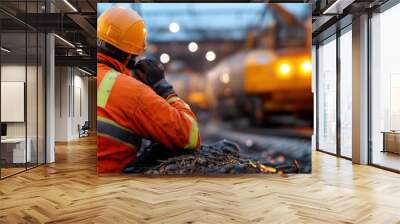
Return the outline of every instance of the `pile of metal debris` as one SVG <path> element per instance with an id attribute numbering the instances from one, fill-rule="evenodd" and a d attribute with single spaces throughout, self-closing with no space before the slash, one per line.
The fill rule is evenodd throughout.
<path id="1" fill-rule="evenodd" d="M 286 173 L 295 173 L 299 172 L 299 163 L 295 160 L 290 161 L 280 160 L 282 161 L 272 163 L 265 161 L 254 160 L 243 155 L 241 155 L 239 146 L 231 141 L 223 140 L 210 145 L 202 145 L 200 150 L 187 154 L 173 155 L 173 156 L 165 154 L 165 148 L 160 155 L 161 150 L 156 147 L 151 147 L 151 153 L 148 151 L 140 152 L 138 155 L 137 161 L 126 169 L 125 170 L 126 173 L 140 173 L 148 175 L 185 175 L 226 174 L 262 173 L 277 173 L 283 175 Z M 165 158 L 160 160 L 154 160 L 154 154 L 160 154 L 156 158 Z"/>

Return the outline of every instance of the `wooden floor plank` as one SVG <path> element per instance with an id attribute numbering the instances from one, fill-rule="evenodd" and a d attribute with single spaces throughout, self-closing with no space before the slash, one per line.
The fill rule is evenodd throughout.
<path id="1" fill-rule="evenodd" d="M 56 144 L 56 163 L 40 167 L 0 181 L 0 223 L 400 223 L 400 175 L 368 166 L 353 165 L 351 162 L 318 152 L 313 152 L 313 174 L 291 175 L 287 178 L 274 175 L 245 175 L 230 177 L 141 177 L 129 175 L 97 175 L 95 166 L 96 160 L 96 147 L 94 138 L 91 137 L 65 144 Z"/>

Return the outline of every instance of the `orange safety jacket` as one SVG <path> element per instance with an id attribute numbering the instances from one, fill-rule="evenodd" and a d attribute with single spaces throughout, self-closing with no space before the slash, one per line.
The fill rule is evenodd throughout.
<path id="1" fill-rule="evenodd" d="M 165 99 L 159 96 L 149 87 L 131 76 L 129 70 L 116 60 L 103 54 L 98 53 L 97 57 L 98 61 L 97 68 L 97 143 L 98 147 L 97 156 L 97 171 L 100 173 L 121 172 L 126 166 L 135 160 L 137 151 L 140 147 L 142 137 L 162 144 L 166 147 L 172 150 L 180 149 L 197 150 L 200 144 L 200 137 L 198 125 L 196 118 L 189 106 L 175 94 L 170 96 Z"/>

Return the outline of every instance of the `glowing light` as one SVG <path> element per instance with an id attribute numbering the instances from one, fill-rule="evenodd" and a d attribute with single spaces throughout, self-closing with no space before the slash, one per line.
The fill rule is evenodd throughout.
<path id="1" fill-rule="evenodd" d="M 289 64 L 283 63 L 285 64 L 281 64 L 279 68 L 280 73 L 284 74 L 288 74 L 291 70 L 291 68 Z"/>
<path id="2" fill-rule="evenodd" d="M 78 67 L 78 71 L 79 70 L 84 73 L 90 76 L 93 75 L 93 74 L 85 70 Z"/>
<path id="3" fill-rule="evenodd" d="M 68 5 L 73 11 L 78 12 L 78 10 L 69 2 L 67 1 L 69 0 L 64 0 L 64 3 Z"/>
<path id="4" fill-rule="evenodd" d="M 212 51 L 208 51 L 205 56 L 205 58 L 209 61 L 214 61 L 216 58 L 216 54 Z"/>
<path id="5" fill-rule="evenodd" d="M 306 61 L 302 63 L 301 67 L 304 72 L 310 72 L 312 70 L 312 66 L 310 62 L 308 61 Z"/>
<path id="6" fill-rule="evenodd" d="M 10 53 L 12 51 L 6 48 L 2 47 L 0 48 L 2 52 L 3 51 L 7 53 Z"/>
<path id="7" fill-rule="evenodd" d="M 160 61 L 164 64 L 168 63 L 170 60 L 170 56 L 168 54 L 164 53 L 160 55 Z"/>
<path id="8" fill-rule="evenodd" d="M 196 42 L 190 42 L 188 46 L 189 51 L 192 52 L 196 52 L 198 50 L 198 46 Z"/>
<path id="9" fill-rule="evenodd" d="M 222 82 L 226 84 L 228 84 L 230 81 L 230 77 L 229 73 L 223 73 L 220 78 L 221 82 Z"/>
<path id="10" fill-rule="evenodd" d="M 75 48 L 75 45 L 68 41 L 62 37 L 56 34 L 53 35 L 63 42 L 73 48 Z"/>
<path id="11" fill-rule="evenodd" d="M 179 32 L 180 28 L 179 24 L 175 22 L 171 22 L 173 23 L 170 23 L 169 28 L 170 32 L 175 33 Z"/>

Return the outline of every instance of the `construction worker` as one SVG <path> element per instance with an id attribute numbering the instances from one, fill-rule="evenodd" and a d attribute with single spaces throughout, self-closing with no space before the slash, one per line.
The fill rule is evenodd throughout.
<path id="1" fill-rule="evenodd" d="M 200 137 L 196 117 L 187 104 L 178 97 L 173 88 L 165 79 L 163 66 L 157 60 L 145 59 L 135 63 L 134 59 L 143 52 L 146 46 L 146 28 L 143 20 L 134 10 L 115 7 L 112 7 L 104 12 L 98 19 L 97 34 L 98 58 L 97 69 L 97 142 L 98 147 L 97 156 L 97 169 L 99 173 L 122 172 L 126 166 L 134 161 L 143 138 L 159 143 L 169 150 L 196 150 L 200 144 Z M 134 78 L 132 74 L 132 67 L 134 71 Z"/>

